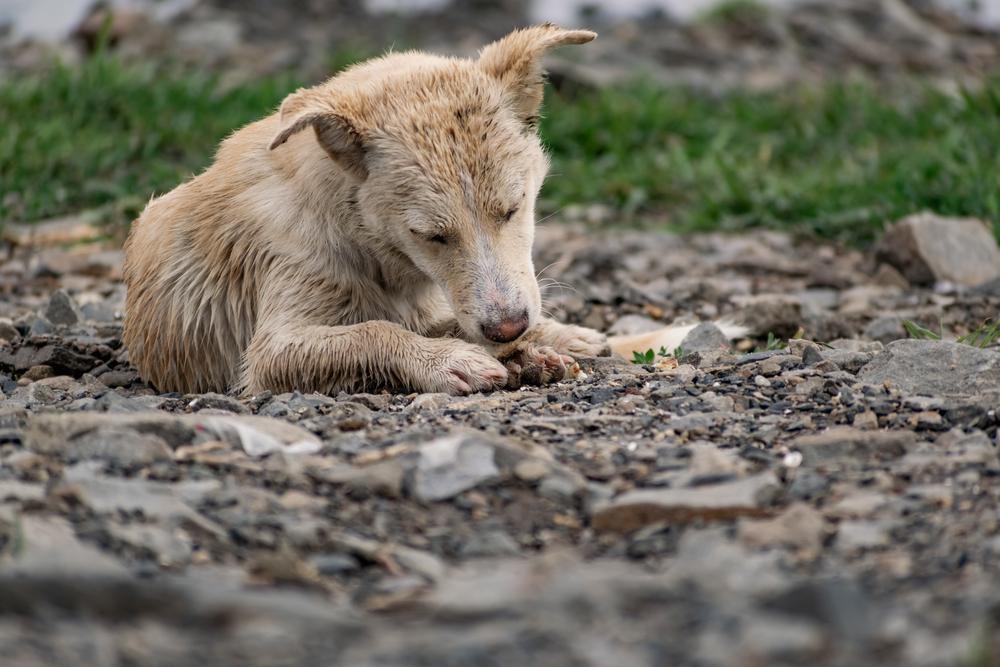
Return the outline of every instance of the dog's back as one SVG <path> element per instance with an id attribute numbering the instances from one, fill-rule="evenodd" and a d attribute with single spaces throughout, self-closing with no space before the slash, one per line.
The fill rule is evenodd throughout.
<path id="1" fill-rule="evenodd" d="M 275 123 L 268 119 L 244 128 L 224 144 L 214 165 L 201 175 L 151 202 L 135 222 L 125 246 L 124 279 L 129 291 L 123 336 L 132 362 L 153 385 L 164 391 L 223 391 L 233 385 L 242 354 L 249 342 L 256 315 L 257 281 L 268 261 L 253 212 L 239 213 L 241 195 L 266 176 L 264 154 Z M 244 225 L 232 224 L 242 216 Z"/>

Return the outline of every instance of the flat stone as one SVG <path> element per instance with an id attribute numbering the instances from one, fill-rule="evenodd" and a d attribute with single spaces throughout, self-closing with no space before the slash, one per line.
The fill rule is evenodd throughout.
<path id="1" fill-rule="evenodd" d="M 42 484 L 34 484 L 13 480 L 0 480 L 0 504 L 12 499 L 18 501 L 40 501 L 44 499 L 45 495 L 45 486 Z"/>
<path id="2" fill-rule="evenodd" d="M 757 520 L 749 519 L 741 520 L 738 527 L 738 536 L 745 545 L 752 547 L 778 547 L 791 548 L 812 555 L 818 554 L 822 546 L 822 541 L 825 530 L 823 516 L 809 505 L 802 503 L 796 503 L 774 518 Z"/>
<path id="3" fill-rule="evenodd" d="M 767 491 L 777 487 L 778 479 L 769 472 L 736 481 L 720 484 L 678 489 L 640 489 L 624 493 L 607 504 L 596 508 L 592 517 L 592 524 L 596 529 L 624 533 L 628 533 L 655 522 L 686 523 L 696 520 L 726 520 L 745 516 L 760 517 L 770 514 L 762 500 Z"/>
<path id="4" fill-rule="evenodd" d="M 117 543 L 128 547 L 142 557 L 150 558 L 162 567 L 172 568 L 185 565 L 190 562 L 192 551 L 191 540 L 181 531 L 168 529 L 157 525 L 139 523 L 126 525 L 110 523 L 108 527 L 108 534 Z"/>
<path id="5" fill-rule="evenodd" d="M 71 525 L 64 519 L 56 517 L 42 517 L 21 515 L 14 524 L 15 540 L 20 546 L 7 556 L 0 555 L 0 571 L 4 576 L 17 575 L 41 575 L 71 572 L 78 576 L 97 575 L 121 575 L 127 572 L 123 565 L 111 556 L 93 546 L 78 539 Z"/>
<path id="6" fill-rule="evenodd" d="M 217 480 L 189 481 L 172 483 L 135 479 L 123 479 L 106 476 L 98 473 L 99 467 L 88 461 L 66 468 L 63 475 L 64 489 L 78 493 L 82 502 L 96 513 L 141 512 L 145 517 L 173 522 L 189 520 L 203 528 L 212 523 L 191 508 L 208 494 L 221 488 L 221 483 Z"/>
<path id="7" fill-rule="evenodd" d="M 56 455 L 65 460 L 71 462 L 88 459 L 97 459 L 107 461 L 124 467 L 145 466 L 158 461 L 167 461 L 171 459 L 171 450 L 163 439 L 153 433 L 143 433 L 119 427 L 111 427 L 78 433 L 75 437 L 63 439 L 45 438 L 29 438 L 26 444 L 30 450 L 41 454 Z"/>
<path id="8" fill-rule="evenodd" d="M 803 457 L 803 465 L 812 466 L 842 461 L 852 461 L 863 462 L 871 460 L 887 460 L 902 457 L 917 438 L 913 433 L 906 431 L 899 432 L 862 430 L 846 426 L 837 426 L 820 433 L 804 435 L 794 439 L 789 445 L 792 449 L 800 451 Z"/>
<path id="9" fill-rule="evenodd" d="M 420 500 L 429 502 L 445 500 L 487 481 L 497 478 L 499 473 L 494 457 L 494 448 L 488 443 L 463 435 L 451 435 L 426 443 L 420 447 L 418 463 L 414 475 L 413 496 Z"/>
<path id="10" fill-rule="evenodd" d="M 975 286 L 1000 276 L 1000 250 L 990 228 L 983 221 L 967 218 L 947 218 L 928 213 L 920 213 L 903 219 L 888 227 L 876 247 L 876 257 L 898 269 L 914 285 L 929 285 L 943 281 L 969 286 Z"/>
<path id="11" fill-rule="evenodd" d="M 969 396 L 992 392 L 1000 392 L 1000 352 L 951 342 L 915 340 L 900 340 L 891 343 L 860 370 L 859 377 L 862 381 L 872 384 L 887 383 L 904 392 L 938 397 L 945 396 Z"/>
<path id="12" fill-rule="evenodd" d="M 203 439 L 218 439 L 240 448 L 253 457 L 274 452 L 305 453 L 317 451 L 321 446 L 318 438 L 301 427 L 271 418 L 245 415 L 174 415 L 160 412 L 140 410 L 126 413 L 98 413 L 94 412 L 66 414 L 51 413 L 35 415 L 29 422 L 25 432 L 25 441 L 33 451 L 49 451 L 61 449 L 65 441 L 76 439 L 88 432 L 109 429 L 126 430 L 157 435 L 173 448 Z"/>
<path id="13" fill-rule="evenodd" d="M 361 466 L 349 465 L 345 464 L 322 468 L 315 466 L 309 466 L 307 470 L 310 476 L 319 481 L 337 485 L 344 485 L 352 489 L 362 490 L 393 498 L 401 496 L 406 470 L 402 462 L 396 459 L 392 459 Z"/>

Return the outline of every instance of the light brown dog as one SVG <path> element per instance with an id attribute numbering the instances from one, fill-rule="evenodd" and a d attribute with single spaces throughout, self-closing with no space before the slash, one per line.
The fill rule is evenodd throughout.
<path id="1" fill-rule="evenodd" d="M 600 354 L 608 345 L 602 333 L 541 318 L 541 298 L 531 259 L 535 201 L 549 164 L 535 131 L 543 92 L 542 54 L 554 46 L 590 42 L 596 33 L 546 25 L 519 30 L 484 48 L 478 59 L 445 58 L 414 52 L 387 55 L 352 67 L 323 84 L 288 95 L 277 113 L 240 130 L 224 141 L 211 168 L 149 204 L 134 225 L 125 247 L 127 296 L 124 336 L 132 362 L 147 381 L 164 391 L 354 391 L 387 388 L 459 394 L 504 386 L 509 370 L 497 359 L 511 357 L 541 369 L 536 380 L 560 379 L 571 357 Z M 646 338 L 617 346 L 621 352 L 647 344 Z"/>

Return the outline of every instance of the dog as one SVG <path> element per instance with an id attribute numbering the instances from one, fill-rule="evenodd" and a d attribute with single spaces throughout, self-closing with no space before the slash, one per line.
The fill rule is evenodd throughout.
<path id="1" fill-rule="evenodd" d="M 506 386 L 513 371 L 540 383 L 562 379 L 575 358 L 668 345 L 679 335 L 677 329 L 611 340 L 599 332 L 542 318 L 540 293 L 532 262 L 535 200 L 549 165 L 537 133 L 544 80 L 541 57 L 553 47 L 589 43 L 597 34 L 545 24 L 516 31 L 482 49 L 477 59 L 434 56 L 419 52 L 394 53 L 358 64 L 319 85 L 289 94 L 276 113 L 241 129 L 223 141 L 209 169 L 148 204 L 134 224 L 125 245 L 124 279 L 127 287 L 124 339 L 131 361 L 143 378 L 161 391 L 320 392 L 391 390 L 464 394 Z"/>

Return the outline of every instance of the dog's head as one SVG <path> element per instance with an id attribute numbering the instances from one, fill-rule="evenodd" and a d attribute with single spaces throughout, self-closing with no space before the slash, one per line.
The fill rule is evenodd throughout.
<path id="1" fill-rule="evenodd" d="M 320 146 L 356 181 L 356 198 L 368 238 L 390 252 L 401 253 L 445 291 L 461 327 L 471 339 L 501 344 L 516 339 L 538 320 L 542 304 L 531 256 L 535 219 L 535 200 L 549 165 L 536 131 L 545 78 L 539 60 L 550 47 L 589 42 L 596 36 L 594 32 L 545 25 L 517 31 L 483 49 L 478 60 L 443 59 L 416 53 L 396 54 L 358 65 L 324 85 L 292 94 L 281 106 L 281 129 L 270 146 L 273 150 L 301 130 L 312 127 Z"/>

